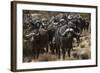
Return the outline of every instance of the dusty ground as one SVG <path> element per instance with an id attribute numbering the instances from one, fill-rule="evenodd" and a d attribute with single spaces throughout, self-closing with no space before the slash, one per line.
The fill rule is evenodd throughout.
<path id="1" fill-rule="evenodd" d="M 66 55 L 65 60 L 77 60 L 90 59 L 91 57 L 91 50 L 90 46 L 91 48 L 90 44 L 91 46 L 90 39 L 91 41 L 90 33 L 85 31 L 85 32 L 82 33 L 80 39 L 80 43 L 78 47 L 76 42 L 74 42 L 73 46 L 74 46 L 72 51 L 71 52 L 71 57 L 68 57 L 67 53 L 66 51 Z M 33 57 L 31 56 L 24 57 L 23 63 L 24 62 L 33 62 L 46 61 L 50 61 L 63 60 L 61 55 L 61 59 L 58 59 L 57 56 L 50 53 L 43 53 L 45 54 L 41 54 L 38 59 L 33 59 Z"/>

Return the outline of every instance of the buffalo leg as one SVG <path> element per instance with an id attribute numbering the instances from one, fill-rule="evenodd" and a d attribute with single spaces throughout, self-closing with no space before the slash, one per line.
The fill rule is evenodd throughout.
<path id="1" fill-rule="evenodd" d="M 58 58 L 59 60 L 60 58 L 60 50 L 57 50 Z"/>
<path id="2" fill-rule="evenodd" d="M 33 49 L 33 55 L 34 59 L 37 59 L 39 55 L 39 50 L 35 49 Z"/>
<path id="3" fill-rule="evenodd" d="M 39 56 L 42 51 L 41 49 L 37 49 L 36 52 L 36 58 L 37 60 Z"/>
<path id="4" fill-rule="evenodd" d="M 63 56 L 63 60 L 65 60 L 65 56 L 66 52 L 65 47 L 62 51 Z"/>
<path id="5" fill-rule="evenodd" d="M 70 57 L 70 55 L 71 49 L 68 49 L 68 57 Z"/>
<path id="6" fill-rule="evenodd" d="M 49 51 L 49 45 L 47 45 L 46 48 L 46 53 L 50 52 Z"/>

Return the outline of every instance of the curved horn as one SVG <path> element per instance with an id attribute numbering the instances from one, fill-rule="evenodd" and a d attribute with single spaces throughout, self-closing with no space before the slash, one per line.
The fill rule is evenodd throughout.
<path id="1" fill-rule="evenodd" d="M 62 33 L 62 35 L 63 37 L 66 33 L 67 32 L 71 29 L 68 29 L 70 28 L 66 29 L 64 33 Z"/>
<path id="2" fill-rule="evenodd" d="M 35 35 L 34 34 L 36 33 L 31 33 L 27 35 L 25 36 L 28 37 Z"/>

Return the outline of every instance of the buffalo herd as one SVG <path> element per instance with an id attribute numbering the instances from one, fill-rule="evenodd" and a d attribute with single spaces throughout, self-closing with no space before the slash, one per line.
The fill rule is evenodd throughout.
<path id="1" fill-rule="evenodd" d="M 77 45 L 75 46 L 80 46 L 82 39 L 81 41 L 82 33 L 85 31 L 91 33 L 89 32 L 90 28 L 90 19 L 86 17 L 81 16 L 81 14 L 80 13 L 74 14 L 68 14 L 60 13 L 58 14 L 47 17 L 49 18 L 45 17 L 40 18 L 36 16 L 32 16 L 31 14 L 27 14 L 26 17 L 24 15 L 23 32 L 23 36 L 24 40 L 23 42 L 24 46 L 28 46 L 23 48 L 25 48 L 29 49 L 29 46 L 30 46 L 31 50 L 31 57 L 32 55 L 33 59 L 37 59 L 43 56 L 40 55 L 46 55 L 48 54 L 56 56 L 57 60 L 61 59 L 64 60 L 66 59 L 66 56 L 70 58 L 71 56 L 71 51 L 75 51 L 74 50 L 74 46 L 73 45 L 75 41 Z M 78 51 L 74 52 L 73 52 L 73 56 L 74 56 L 78 55 Z M 30 45 L 28 45 L 26 44 L 29 44 L 30 42 Z"/>

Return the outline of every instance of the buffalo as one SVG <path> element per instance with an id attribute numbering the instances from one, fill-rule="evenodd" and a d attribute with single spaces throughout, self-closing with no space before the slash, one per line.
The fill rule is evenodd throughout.
<path id="1" fill-rule="evenodd" d="M 68 53 L 69 58 L 70 57 L 71 49 L 73 48 L 73 44 L 71 43 L 73 43 L 74 33 L 74 29 L 69 27 L 67 26 L 69 25 L 65 25 L 63 26 L 58 28 L 55 34 L 55 39 L 57 50 L 58 58 L 60 59 L 61 52 L 59 51 L 62 51 L 63 57 L 63 59 L 65 59 L 66 49 Z"/>
<path id="2" fill-rule="evenodd" d="M 24 42 L 23 40 L 24 44 L 24 48 L 29 50 L 31 47 L 31 51 L 33 58 L 34 56 L 34 61 L 36 58 L 36 60 L 38 59 L 40 61 L 46 61 L 44 60 L 48 61 L 49 60 L 48 56 L 52 57 L 54 56 L 58 57 L 58 59 L 64 58 L 62 59 L 65 60 L 66 58 L 66 53 L 67 55 L 71 60 L 72 55 L 73 56 L 78 58 L 76 59 L 80 59 L 79 56 L 80 56 L 84 58 L 85 57 L 87 57 L 86 54 L 88 52 L 85 52 L 87 50 L 85 48 L 85 51 L 82 48 L 81 50 L 80 54 L 78 49 L 78 51 L 73 51 L 76 49 L 73 49 L 79 47 L 83 48 L 82 47 L 81 45 L 80 47 L 81 42 L 85 40 L 83 40 L 80 38 L 86 36 L 83 34 L 84 30 L 88 31 L 90 25 L 89 24 L 89 19 L 85 19 L 87 18 L 80 16 L 82 15 L 78 16 L 77 14 L 70 14 L 70 12 L 68 16 L 68 13 L 60 13 L 56 14 L 51 14 L 49 17 L 49 14 L 46 18 L 45 15 L 43 18 L 42 16 L 38 18 L 34 16 L 32 17 L 28 17 L 31 19 L 27 19 L 27 17 L 28 16 L 24 17 L 24 21 L 25 19 L 23 27 L 24 31 L 23 29 L 24 35 L 23 33 Z M 74 42 L 75 44 L 79 44 L 77 46 L 73 46 Z M 83 57 L 83 50 L 84 52 L 84 57 Z M 26 57 L 25 60 L 27 60 L 28 61 Z M 84 33 L 87 35 L 89 34 Z M 30 53 L 29 51 L 28 55 Z M 41 58 L 43 57 L 44 59 Z"/>

